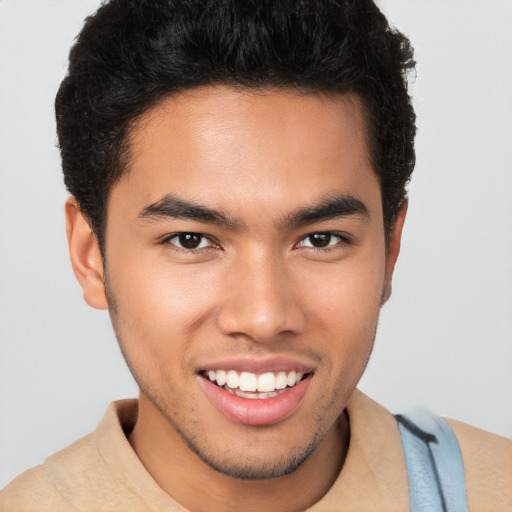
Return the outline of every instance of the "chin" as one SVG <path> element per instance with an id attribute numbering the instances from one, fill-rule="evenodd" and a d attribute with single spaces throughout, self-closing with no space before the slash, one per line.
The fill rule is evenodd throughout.
<path id="1" fill-rule="evenodd" d="M 318 442 L 312 442 L 301 450 L 296 450 L 297 453 L 289 453 L 276 457 L 271 458 L 268 453 L 262 454 L 259 458 L 247 455 L 243 448 L 240 450 L 245 453 L 234 460 L 235 454 L 233 453 L 218 457 L 215 457 L 199 449 L 191 443 L 185 440 L 191 450 L 197 454 L 201 460 L 214 470 L 222 474 L 233 478 L 245 480 L 265 480 L 279 478 L 290 474 L 296 471 L 308 458 L 317 446 Z"/>

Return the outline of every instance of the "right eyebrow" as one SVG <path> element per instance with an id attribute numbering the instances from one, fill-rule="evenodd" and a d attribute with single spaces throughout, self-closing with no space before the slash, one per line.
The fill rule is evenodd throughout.
<path id="1" fill-rule="evenodd" d="M 342 193 L 335 195 L 327 195 L 318 203 L 312 206 L 299 208 L 282 220 L 281 226 L 291 228 L 297 228 L 311 224 L 320 223 L 324 221 L 342 218 L 352 216 L 358 216 L 365 220 L 370 220 L 370 211 L 366 204 L 357 197 L 351 194 Z"/>
<path id="2" fill-rule="evenodd" d="M 203 205 L 179 198 L 172 194 L 167 194 L 157 201 L 148 205 L 139 213 L 138 217 L 142 219 L 154 219 L 156 220 L 164 218 L 183 219 L 221 226 L 236 230 L 244 226 L 243 222 L 238 219 L 233 218 L 220 211 L 207 207 Z"/>

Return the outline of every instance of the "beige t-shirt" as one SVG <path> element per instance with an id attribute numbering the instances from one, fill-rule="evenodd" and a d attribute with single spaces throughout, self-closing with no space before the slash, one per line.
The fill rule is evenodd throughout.
<path id="1" fill-rule="evenodd" d="M 94 432 L 46 459 L 43 464 L 27 471 L 16 478 L 0 493 L 0 512 L 126 511 L 181 511 L 186 510 L 162 490 L 145 469 L 132 449 L 124 434 L 133 427 L 137 412 L 137 400 L 124 400 L 111 404 Z M 394 417 L 386 409 L 356 390 L 347 407 L 351 431 L 349 450 L 342 471 L 329 491 L 310 511 L 366 512 L 404 512 L 409 510 L 407 478 L 400 437 Z M 512 512 L 512 442 L 508 440 L 453 420 L 448 421 L 458 438 L 463 458 L 467 488 L 469 512 Z"/>

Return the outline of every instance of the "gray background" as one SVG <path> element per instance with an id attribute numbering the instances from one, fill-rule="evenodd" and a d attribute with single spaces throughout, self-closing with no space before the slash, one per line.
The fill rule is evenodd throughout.
<path id="1" fill-rule="evenodd" d="M 394 25 L 409 35 L 416 49 L 418 77 L 412 89 L 418 116 L 417 167 L 410 189 L 410 208 L 391 301 L 384 308 L 374 354 L 360 388 L 395 412 L 416 404 L 512 438 L 512 35 L 512 1 L 506 0 L 384 0 L 379 3 Z M 53 98 L 64 73 L 69 46 L 84 17 L 98 6 L 98 0 L 0 0 L 0 488 L 21 471 L 42 461 L 44 457 L 92 430 L 111 400 L 136 395 L 136 387 L 120 355 L 106 313 L 93 310 L 84 303 L 68 262 L 64 230 L 63 203 L 67 195 L 62 184 L 53 115 Z"/>

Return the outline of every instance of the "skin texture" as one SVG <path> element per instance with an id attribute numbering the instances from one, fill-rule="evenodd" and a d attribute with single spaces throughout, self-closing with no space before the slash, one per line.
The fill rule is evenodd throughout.
<path id="1" fill-rule="evenodd" d="M 73 198 L 65 205 L 71 259 L 86 300 L 92 307 L 108 309 L 124 356 L 141 389 L 139 419 L 129 439 L 142 462 L 165 491 L 190 510 L 302 510 L 325 495 L 341 469 L 349 441 L 349 425 L 342 412 L 366 365 L 373 345 L 380 308 L 389 295 L 392 273 L 398 253 L 406 206 L 402 207 L 386 246 L 379 183 L 369 161 L 360 103 L 355 96 L 302 95 L 287 91 L 238 91 L 225 87 L 192 89 L 163 101 L 137 122 L 131 136 L 131 163 L 123 178 L 113 186 L 109 198 L 104 269 L 97 242 Z M 290 414 L 271 425 L 255 426 L 233 422 L 218 409 L 205 392 L 202 371 L 230 359 L 270 366 L 277 359 L 306 366 L 312 372 L 304 395 Z M 169 196 L 220 212 L 226 223 L 143 214 Z M 337 196 L 358 199 L 367 211 L 291 224 L 289 220 L 300 209 L 313 209 Z M 175 235 L 181 232 L 206 234 L 197 250 L 182 249 Z M 332 233 L 328 248 L 313 247 L 309 234 Z"/>

